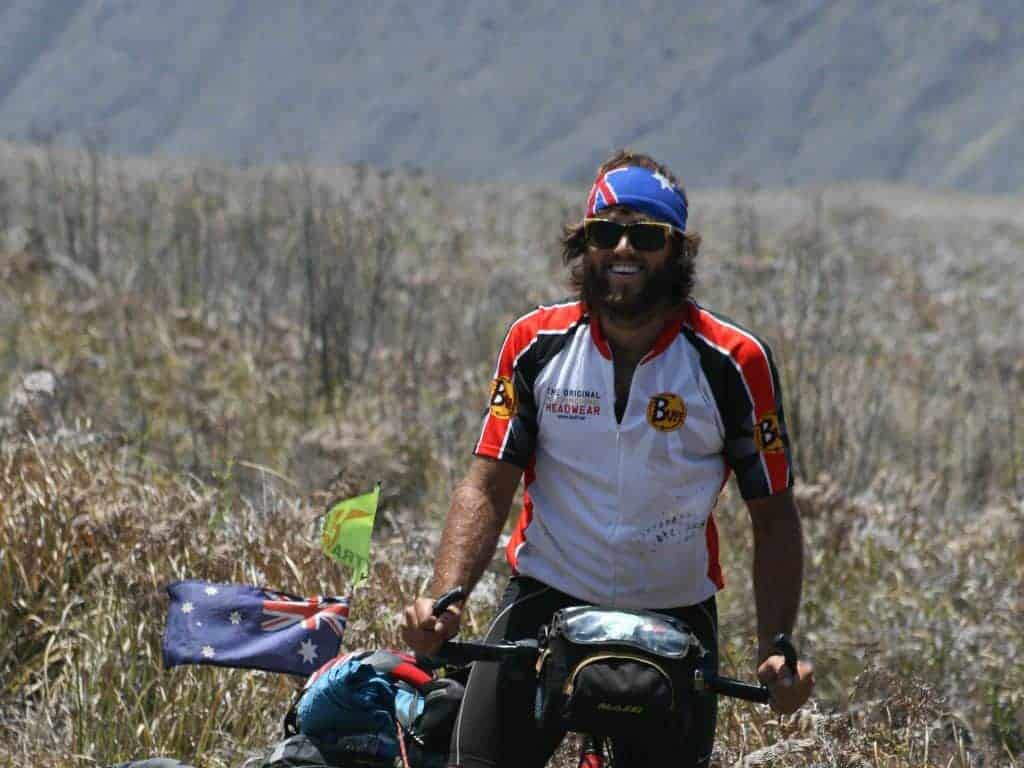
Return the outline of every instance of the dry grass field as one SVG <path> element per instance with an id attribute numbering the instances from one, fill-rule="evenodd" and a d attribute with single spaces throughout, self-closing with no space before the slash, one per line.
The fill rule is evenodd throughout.
<path id="1" fill-rule="evenodd" d="M 296 685 L 280 676 L 210 668 L 160 669 L 164 583 L 182 577 L 273 585 L 292 592 L 346 594 L 348 584 L 317 550 L 310 522 L 329 499 L 384 481 L 371 584 L 357 592 L 345 647 L 398 646 L 398 610 L 424 584 L 440 519 L 478 428 L 494 353 L 509 320 L 530 306 L 566 295 L 556 244 L 559 227 L 577 214 L 583 191 L 575 188 L 459 187 L 413 173 L 283 167 L 244 170 L 0 145 L 0 409 L 0 581 L 0 766 L 89 766 L 149 755 L 173 755 L 200 766 L 233 766 L 275 740 Z M 704 237 L 697 297 L 767 336 L 780 362 L 809 554 L 799 641 L 816 663 L 819 684 L 813 705 L 790 719 L 745 705 L 723 705 L 715 764 L 723 766 L 1016 766 L 1024 762 L 1024 442 L 1019 423 L 1024 381 L 1024 220 L 1022 201 L 862 186 L 824 189 L 692 191 L 693 225 Z M 753 625 L 746 514 L 729 488 L 718 513 L 728 585 L 720 600 L 726 667 L 739 676 L 752 675 Z M 469 630 L 484 626 L 502 575 L 500 563 L 485 579 Z M 26 394 L 26 376 L 52 372 L 53 389 Z"/>

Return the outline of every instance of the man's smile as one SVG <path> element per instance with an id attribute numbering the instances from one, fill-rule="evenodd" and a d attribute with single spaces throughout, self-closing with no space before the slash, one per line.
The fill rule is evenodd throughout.
<path id="1" fill-rule="evenodd" d="M 615 275 L 629 276 L 637 274 L 644 270 L 643 266 L 635 262 L 613 262 L 607 267 L 607 271 Z"/>

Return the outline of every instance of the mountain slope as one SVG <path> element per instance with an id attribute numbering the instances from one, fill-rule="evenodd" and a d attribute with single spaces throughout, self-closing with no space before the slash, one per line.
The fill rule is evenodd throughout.
<path id="1" fill-rule="evenodd" d="M 15 138 L 54 132 L 69 137 L 100 128 L 118 150 L 265 160 L 302 157 L 318 164 L 363 161 L 382 166 L 416 164 L 459 179 L 580 180 L 610 148 L 627 143 L 666 158 L 691 184 L 720 185 L 739 177 L 769 184 L 872 178 L 992 192 L 1019 192 L 1024 182 L 1024 88 L 1024 6 L 981 0 L 952 4 L 923 0 L 886 5 L 863 0 L 723 0 L 719 3 L 593 2 L 563 6 L 535 1 L 500 7 L 468 2 L 414 3 L 397 0 L 352 4 L 247 2 L 230 0 L 158 5 L 134 0 L 9 0 L 0 6 L 0 135 Z"/>

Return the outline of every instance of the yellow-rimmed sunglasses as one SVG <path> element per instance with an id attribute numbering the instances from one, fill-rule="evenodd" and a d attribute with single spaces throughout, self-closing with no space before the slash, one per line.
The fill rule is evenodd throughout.
<path id="1" fill-rule="evenodd" d="M 584 223 L 584 235 L 587 243 L 597 248 L 610 249 L 617 247 L 624 233 L 633 249 L 644 251 L 655 251 L 663 248 L 673 232 L 678 231 L 672 224 L 661 222 L 642 221 L 624 224 L 602 218 L 585 218 Z"/>

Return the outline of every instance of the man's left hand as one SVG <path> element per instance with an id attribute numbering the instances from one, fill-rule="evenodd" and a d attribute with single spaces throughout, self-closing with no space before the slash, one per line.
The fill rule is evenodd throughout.
<path id="1" fill-rule="evenodd" d="M 791 714 L 801 707 L 809 698 L 814 686 L 814 673 L 812 663 L 798 660 L 796 674 L 786 665 L 784 657 L 777 654 L 768 657 L 759 665 L 757 673 L 759 679 L 770 691 L 772 698 L 771 702 L 774 709 L 783 714 Z"/>

